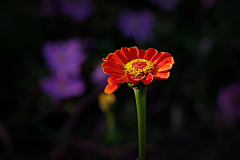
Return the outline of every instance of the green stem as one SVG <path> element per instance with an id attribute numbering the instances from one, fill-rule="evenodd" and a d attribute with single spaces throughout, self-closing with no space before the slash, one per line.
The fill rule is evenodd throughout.
<path id="1" fill-rule="evenodd" d="M 139 159 L 137 160 L 143 160 L 145 159 L 146 141 L 146 88 L 147 87 L 139 89 L 135 88 L 134 89 L 135 96 L 137 109 L 138 123 L 138 130 L 139 148 Z"/>
<path id="2" fill-rule="evenodd" d="M 115 124 L 114 115 L 110 110 L 106 112 L 105 113 L 106 121 L 107 125 L 107 129 L 106 140 L 107 142 L 112 144 L 114 148 L 113 152 L 112 153 L 112 160 L 116 160 L 118 159 L 117 156 L 117 142 L 116 129 Z"/>
<path id="3" fill-rule="evenodd" d="M 115 135 L 115 123 L 114 116 L 111 111 L 107 111 L 105 114 L 107 126 L 107 133 L 106 138 L 108 142 L 116 144 L 114 143 L 116 143 L 115 140 L 116 142 Z"/>

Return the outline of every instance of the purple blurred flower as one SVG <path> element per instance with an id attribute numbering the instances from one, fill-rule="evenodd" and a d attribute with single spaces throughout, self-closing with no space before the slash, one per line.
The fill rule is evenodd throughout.
<path id="1" fill-rule="evenodd" d="M 235 38 L 230 42 L 230 46 L 229 46 L 231 50 L 238 51 L 240 51 L 240 38 L 238 37 L 236 38 Z"/>
<path id="2" fill-rule="evenodd" d="M 183 1 L 181 0 L 151 0 L 152 3 L 158 6 L 164 10 L 170 12 L 174 11 L 175 9 L 176 11 L 177 6 Z"/>
<path id="3" fill-rule="evenodd" d="M 90 78 L 93 83 L 101 85 L 105 87 L 108 83 L 108 82 L 107 80 L 109 76 L 103 72 L 102 65 L 98 65 L 92 72 L 90 76 Z"/>
<path id="4" fill-rule="evenodd" d="M 208 37 L 205 37 L 201 39 L 199 43 L 199 47 L 200 51 L 204 52 L 208 52 L 211 48 L 213 44 L 213 43 L 212 39 Z"/>
<path id="5" fill-rule="evenodd" d="M 61 11 L 62 9 L 62 14 L 72 17 L 75 21 L 82 21 L 89 17 L 91 13 L 92 13 L 94 8 L 93 1 L 91 0 L 59 0 L 59 4 Z"/>
<path id="6" fill-rule="evenodd" d="M 201 0 L 201 4 L 203 8 L 208 9 L 209 9 L 218 1 L 216 0 Z"/>
<path id="7" fill-rule="evenodd" d="M 221 124 L 224 127 L 230 128 L 234 126 L 236 122 L 240 120 L 240 83 L 233 83 L 221 89 L 219 93 L 217 101 L 218 105 L 219 112 L 217 114 L 217 118 L 219 118 Z"/>
<path id="8" fill-rule="evenodd" d="M 74 78 L 70 78 L 67 74 L 60 74 L 56 75 L 51 76 L 53 77 L 46 78 L 40 81 L 40 84 L 42 91 L 50 95 L 53 99 L 59 100 L 64 98 L 68 98 L 81 95 L 85 90 L 85 86 L 84 82 L 79 79 Z"/>
<path id="9" fill-rule="evenodd" d="M 51 71 L 58 72 L 65 72 L 71 75 L 72 76 L 76 76 L 81 73 L 80 72 L 80 65 L 85 61 L 86 57 L 84 53 L 83 52 L 81 44 L 79 39 L 71 39 L 65 42 L 60 41 L 58 42 L 46 42 L 43 46 L 43 54 L 46 62 L 50 68 Z"/>
<path id="10" fill-rule="evenodd" d="M 153 13 L 147 10 L 143 10 L 139 12 L 126 12 L 120 15 L 118 21 L 118 25 L 120 29 L 125 36 L 129 38 L 133 38 L 138 42 L 142 42 L 147 40 L 152 36 L 152 32 L 154 21 L 154 17 Z"/>
<path id="11" fill-rule="evenodd" d="M 56 14 L 57 13 L 56 8 L 55 0 L 42 0 L 41 3 L 40 10 L 44 15 L 48 16 L 52 16 Z"/>

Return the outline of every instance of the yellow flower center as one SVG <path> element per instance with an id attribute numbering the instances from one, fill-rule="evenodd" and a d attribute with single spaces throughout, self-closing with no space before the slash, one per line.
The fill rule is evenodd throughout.
<path id="1" fill-rule="evenodd" d="M 135 59 L 127 63 L 124 67 L 126 72 L 127 72 L 134 78 L 140 78 L 148 74 L 149 73 L 151 73 L 153 68 L 154 68 L 153 64 L 149 61 L 144 59 Z"/>

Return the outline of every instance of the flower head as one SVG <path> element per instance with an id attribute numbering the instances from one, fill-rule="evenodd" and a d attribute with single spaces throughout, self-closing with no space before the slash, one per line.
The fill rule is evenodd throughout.
<path id="1" fill-rule="evenodd" d="M 65 72 L 72 76 L 79 75 L 80 71 L 80 64 L 81 64 L 85 61 L 86 57 L 84 53 L 83 52 L 81 45 L 80 40 L 76 39 L 71 39 L 65 42 L 46 42 L 43 46 L 43 54 L 46 62 L 52 71 L 57 72 Z"/>
<path id="2" fill-rule="evenodd" d="M 119 16 L 118 23 L 119 28 L 126 37 L 136 39 L 134 40 L 140 43 L 141 42 L 147 41 L 152 34 L 153 25 L 154 21 L 154 16 L 151 11 L 145 10 L 143 10 L 139 12 L 127 12 Z"/>
<path id="3" fill-rule="evenodd" d="M 68 75 L 64 74 L 57 74 L 59 75 L 54 75 L 48 78 L 46 78 L 40 81 L 40 85 L 42 90 L 53 98 L 57 100 L 65 98 L 70 98 L 72 97 L 81 95 L 85 90 L 85 85 L 83 81 L 79 79 L 69 77 Z"/>
<path id="4" fill-rule="evenodd" d="M 108 83 L 109 83 L 106 87 L 104 91 L 105 93 L 110 94 L 114 92 L 119 86 L 121 84 L 126 82 L 132 85 L 138 86 L 139 85 L 146 85 L 152 82 L 153 79 L 167 79 L 171 73 L 167 70 L 171 69 L 173 64 L 174 64 L 174 60 L 170 53 L 164 52 L 157 53 L 159 52 L 156 49 L 150 48 L 147 50 L 138 49 L 137 47 L 132 47 L 128 48 L 124 47 L 120 50 L 116 50 L 114 53 L 110 53 L 106 58 L 103 58 L 104 62 L 102 66 L 104 73 L 111 75 L 108 79 Z"/>
<path id="5" fill-rule="evenodd" d="M 60 3 L 60 7 L 62 11 L 62 14 L 72 17 L 75 21 L 82 21 L 89 17 L 90 15 L 93 11 L 93 4 L 92 0 L 60 0 L 59 3 Z"/>

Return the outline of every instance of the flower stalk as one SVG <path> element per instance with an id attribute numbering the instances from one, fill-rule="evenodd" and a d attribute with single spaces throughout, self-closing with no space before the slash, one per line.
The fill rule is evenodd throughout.
<path id="1" fill-rule="evenodd" d="M 112 111 L 112 108 L 114 103 L 116 99 L 115 94 L 109 94 L 101 93 L 98 98 L 99 106 L 103 113 L 104 113 L 106 120 L 107 128 L 107 132 L 105 138 L 105 142 L 113 145 L 112 160 L 117 160 L 117 135 L 116 137 L 117 132 L 115 124 L 115 120 L 114 115 Z"/>
<path id="2" fill-rule="evenodd" d="M 139 156 L 138 160 L 145 160 L 146 146 L 146 90 L 147 88 L 145 87 L 143 88 L 133 88 L 134 90 L 136 102 L 137 109 L 138 125 L 138 131 L 139 149 Z"/>

